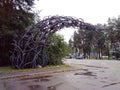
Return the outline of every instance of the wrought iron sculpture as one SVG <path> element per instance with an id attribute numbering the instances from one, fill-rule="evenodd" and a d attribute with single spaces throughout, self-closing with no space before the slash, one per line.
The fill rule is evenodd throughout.
<path id="1" fill-rule="evenodd" d="M 53 34 L 54 33 L 59 30 L 65 27 L 67 28 L 69 27 L 81 29 L 90 30 L 95 30 L 95 27 L 92 25 L 88 23 L 85 23 L 82 19 L 72 18 L 74 17 L 62 16 L 50 16 L 46 18 L 45 18 L 36 24 L 28 28 L 26 31 L 18 41 L 14 41 L 13 46 L 14 44 L 14 48 L 12 52 L 11 58 L 11 62 L 13 67 L 18 69 L 29 68 L 36 68 L 38 63 L 38 57 L 41 58 L 42 62 L 42 66 L 45 66 L 47 61 L 46 50 L 47 45 L 49 45 L 48 38 L 50 38 Z"/>

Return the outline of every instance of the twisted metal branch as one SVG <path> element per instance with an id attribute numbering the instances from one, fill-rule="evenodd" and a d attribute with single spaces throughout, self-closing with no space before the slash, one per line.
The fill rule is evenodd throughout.
<path id="1" fill-rule="evenodd" d="M 21 40 L 16 41 L 13 43 L 14 47 L 11 57 L 12 66 L 15 68 L 21 69 L 24 68 L 36 68 L 38 63 L 38 59 L 39 57 L 41 58 L 43 63 L 42 66 L 45 66 L 47 61 L 46 51 L 46 47 L 49 43 L 48 42 L 48 38 L 54 34 L 52 33 L 54 33 L 59 30 L 66 27 L 66 28 L 70 27 L 75 28 L 89 30 L 95 30 L 95 27 L 92 25 L 88 23 L 85 23 L 82 19 L 72 18 L 74 17 L 62 16 L 53 16 L 45 18 L 36 24 L 28 28 L 25 33 L 24 33 L 20 39 Z"/>

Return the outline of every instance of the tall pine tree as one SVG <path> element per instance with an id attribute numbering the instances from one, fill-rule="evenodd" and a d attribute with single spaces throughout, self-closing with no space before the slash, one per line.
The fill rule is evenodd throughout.
<path id="1" fill-rule="evenodd" d="M 34 13 L 32 13 L 32 7 L 34 4 L 34 0 L 0 0 L 0 65 L 10 64 L 9 63 L 9 52 L 11 47 L 11 43 L 13 39 L 13 38 L 17 38 L 23 31 L 24 33 L 25 28 L 34 23 Z"/>

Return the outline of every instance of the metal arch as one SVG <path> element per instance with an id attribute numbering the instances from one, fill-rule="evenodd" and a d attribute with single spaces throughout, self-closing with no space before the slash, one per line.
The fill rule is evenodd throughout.
<path id="1" fill-rule="evenodd" d="M 47 61 L 46 51 L 46 47 L 49 43 L 48 42 L 48 38 L 53 35 L 52 34 L 61 29 L 65 27 L 67 28 L 70 27 L 81 29 L 90 30 L 95 30 L 95 29 L 94 25 L 88 24 L 90 23 L 86 23 L 81 19 L 79 19 L 68 16 L 50 16 L 46 18 L 45 18 L 36 24 L 28 28 L 26 31 L 18 41 L 14 41 L 13 46 L 14 44 L 14 48 L 11 57 L 11 62 L 13 67 L 16 68 L 20 69 L 25 68 L 36 68 L 38 63 L 38 57 L 40 57 L 42 61 L 42 66 L 45 66 Z"/>

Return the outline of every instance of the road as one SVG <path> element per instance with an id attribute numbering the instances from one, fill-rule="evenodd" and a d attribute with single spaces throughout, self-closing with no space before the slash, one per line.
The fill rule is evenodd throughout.
<path id="1" fill-rule="evenodd" d="M 5 86 L 5 90 L 120 90 L 120 61 L 112 60 L 81 60 L 71 59 L 67 59 L 64 61 L 67 65 L 68 63 L 72 68 L 76 69 L 76 70 L 69 72 L 55 73 L 49 74 L 42 76 L 38 77 L 34 77 L 25 79 L 21 79 L 19 78 L 15 79 L 3 80 L 3 86 L 0 86 L 1 87 Z M 0 89 L 0 90 L 4 90 L 2 89 Z"/>
<path id="2" fill-rule="evenodd" d="M 72 85 L 77 88 L 79 90 L 120 90 L 120 61 L 110 60 L 74 60 L 70 59 L 72 60 L 66 60 L 66 63 L 69 63 L 67 64 L 80 68 L 80 66 L 83 70 L 84 71 L 80 71 L 75 74 L 72 74 L 70 75 L 74 77 L 73 80 L 75 84 Z"/>

